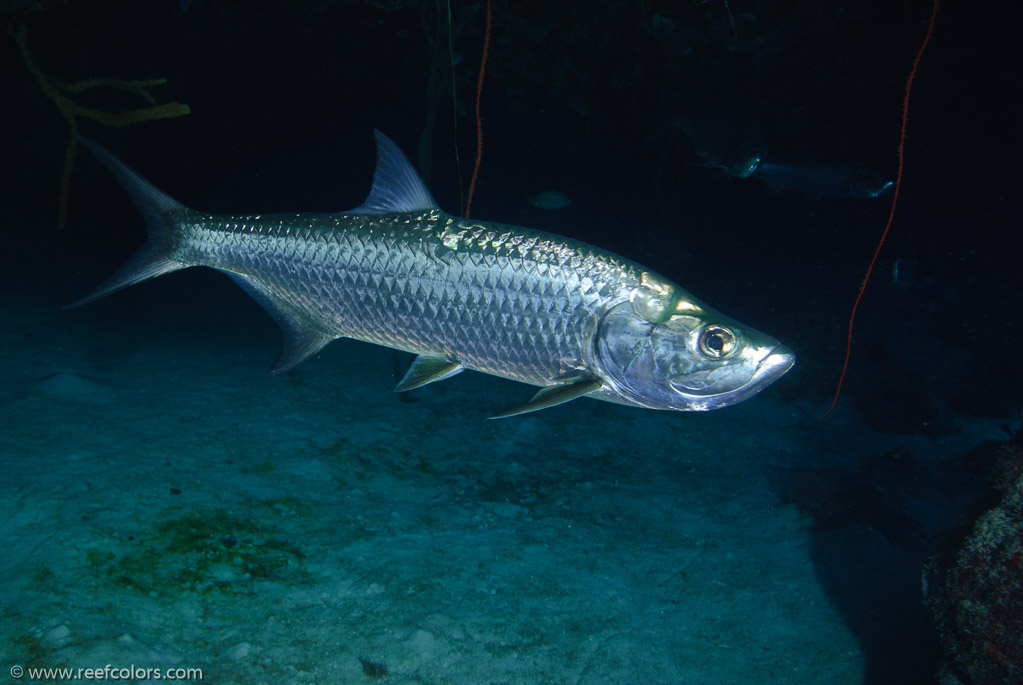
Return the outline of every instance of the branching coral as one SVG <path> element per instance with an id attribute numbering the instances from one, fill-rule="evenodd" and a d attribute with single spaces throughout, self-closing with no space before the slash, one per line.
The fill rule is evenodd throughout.
<path id="1" fill-rule="evenodd" d="M 67 145 L 58 206 L 58 227 L 63 228 L 66 222 L 69 186 L 73 168 L 77 155 L 77 142 L 74 136 L 78 129 L 77 122 L 78 118 L 87 118 L 107 126 L 120 127 L 151 120 L 177 117 L 190 113 L 189 106 L 174 101 L 158 105 L 148 89 L 166 83 L 166 78 L 142 80 L 124 80 L 104 78 L 87 79 L 71 83 L 65 83 L 49 77 L 41 71 L 32 58 L 28 45 L 26 29 L 23 25 L 11 33 L 19 48 L 23 62 L 46 96 L 55 103 L 72 129 Z M 129 92 L 143 99 L 149 106 L 117 113 L 109 113 L 82 105 L 71 99 L 69 95 L 82 93 L 97 88 L 106 88 Z"/>

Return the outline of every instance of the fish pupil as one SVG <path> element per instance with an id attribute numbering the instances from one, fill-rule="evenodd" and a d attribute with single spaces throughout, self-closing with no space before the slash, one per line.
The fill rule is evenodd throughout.
<path id="1" fill-rule="evenodd" d="M 700 349 L 706 356 L 717 359 L 723 358 L 731 353 L 735 346 L 735 335 L 723 327 L 713 327 L 704 332 L 699 343 Z"/>

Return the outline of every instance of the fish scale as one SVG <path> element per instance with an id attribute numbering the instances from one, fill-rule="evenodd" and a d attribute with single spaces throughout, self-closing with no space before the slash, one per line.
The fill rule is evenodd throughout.
<path id="1" fill-rule="evenodd" d="M 786 372 L 796 358 L 774 339 L 721 315 L 654 271 L 587 243 L 523 227 L 454 217 L 441 210 L 397 146 L 377 131 L 378 163 L 372 190 L 363 205 L 344 213 L 219 216 L 192 211 L 158 190 L 101 146 L 78 137 L 121 182 L 147 221 L 149 240 L 96 291 L 71 306 L 84 304 L 149 278 L 192 266 L 207 266 L 228 274 L 271 314 L 283 330 L 283 346 L 272 372 L 282 372 L 312 356 L 334 339 L 347 337 L 411 352 L 417 356 L 396 389 L 405 391 L 471 369 L 542 387 L 528 403 L 497 415 L 504 417 L 553 406 L 583 396 L 648 408 L 684 410 L 709 410 L 746 399 Z"/>
<path id="2" fill-rule="evenodd" d="M 259 283 L 324 332 L 401 349 L 411 353 L 451 357 L 466 367 L 539 386 L 584 364 L 584 350 L 602 311 L 626 299 L 638 282 L 639 267 L 615 255 L 548 234 L 465 221 L 436 210 L 420 216 L 306 216 L 297 227 L 292 216 L 171 218 L 180 228 L 181 240 L 172 257 L 184 264 L 212 267 Z"/>

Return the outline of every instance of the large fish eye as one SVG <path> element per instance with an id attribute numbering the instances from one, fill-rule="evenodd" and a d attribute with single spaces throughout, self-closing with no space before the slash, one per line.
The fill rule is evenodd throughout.
<path id="1" fill-rule="evenodd" d="M 708 326 L 701 334 L 698 342 L 700 351 L 706 356 L 715 359 L 725 358 L 733 352 L 737 347 L 735 334 L 730 330 L 722 326 Z"/>

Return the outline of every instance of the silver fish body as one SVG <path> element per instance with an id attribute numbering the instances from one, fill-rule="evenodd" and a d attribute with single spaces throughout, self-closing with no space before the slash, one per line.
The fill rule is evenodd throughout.
<path id="1" fill-rule="evenodd" d="M 151 186 L 97 144 L 82 140 L 121 181 L 149 221 L 150 240 L 130 262 L 79 305 L 150 277 L 189 266 L 208 266 L 227 273 L 271 313 L 284 330 L 284 345 L 274 371 L 289 369 L 336 338 L 352 338 L 410 352 L 418 356 L 397 389 L 406 390 L 471 369 L 543 387 L 531 401 L 500 416 L 536 410 L 585 395 L 635 406 L 668 409 L 711 409 L 745 399 L 787 371 L 795 357 L 773 339 L 718 314 L 663 277 L 635 263 L 592 245 L 539 231 L 504 224 L 459 218 L 440 211 L 398 148 L 378 132 L 378 167 L 369 199 L 360 207 L 345 213 L 213 216 L 185 208 Z"/>
<path id="2" fill-rule="evenodd" d="M 182 217 L 181 242 L 173 257 L 184 264 L 210 266 L 264 286 L 277 300 L 289 303 L 307 322 L 335 338 L 353 338 L 417 354 L 458 360 L 464 367 L 539 386 L 583 366 L 586 341 L 592 339 L 602 311 L 625 299 L 640 281 L 639 267 L 591 246 L 508 225 L 459 219 L 436 209 L 425 212 L 371 216 Z"/>

